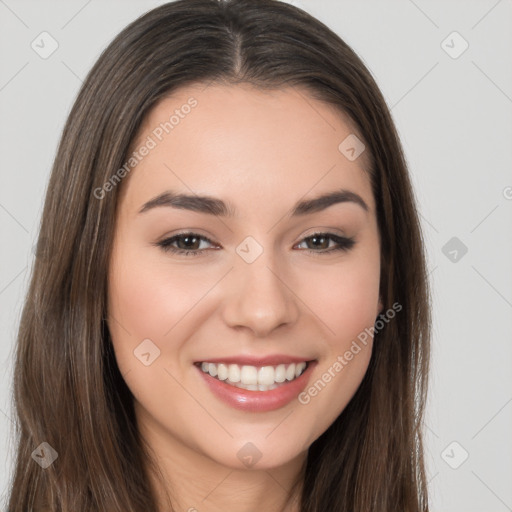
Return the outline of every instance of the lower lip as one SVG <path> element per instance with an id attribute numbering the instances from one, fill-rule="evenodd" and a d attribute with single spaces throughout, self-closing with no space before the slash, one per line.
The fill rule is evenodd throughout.
<path id="1" fill-rule="evenodd" d="M 303 373 L 297 378 L 292 381 L 287 381 L 277 388 L 267 391 L 251 391 L 235 387 L 217 379 L 202 371 L 200 367 L 196 365 L 196 367 L 214 395 L 227 404 L 237 409 L 249 412 L 263 412 L 275 410 L 285 406 L 294 400 L 303 391 L 307 384 L 313 369 L 317 361 L 311 361 Z"/>

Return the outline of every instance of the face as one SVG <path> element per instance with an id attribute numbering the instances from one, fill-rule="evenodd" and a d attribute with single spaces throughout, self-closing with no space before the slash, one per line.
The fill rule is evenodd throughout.
<path id="1" fill-rule="evenodd" d="M 294 88 L 265 92 L 246 86 L 190 86 L 159 102 L 146 118 L 134 146 L 141 159 L 123 180 L 109 271 L 109 325 L 118 366 L 134 396 L 138 425 L 162 457 L 168 454 L 233 468 L 274 468 L 299 459 L 345 408 L 364 377 L 372 351 L 372 338 L 366 334 L 379 313 L 380 246 L 375 207 L 369 178 L 363 167 L 365 152 L 355 159 L 338 147 L 355 130 L 338 111 Z M 309 202 L 330 195 L 325 201 Z"/>

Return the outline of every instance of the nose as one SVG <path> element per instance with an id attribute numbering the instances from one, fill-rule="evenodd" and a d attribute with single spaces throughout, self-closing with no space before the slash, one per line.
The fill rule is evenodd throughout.
<path id="1" fill-rule="evenodd" d="M 229 277 L 227 294 L 228 298 L 223 313 L 226 324 L 233 328 L 240 330 L 245 329 L 251 331 L 254 337 L 267 337 L 277 328 L 283 326 L 289 326 L 296 322 L 299 314 L 297 298 L 287 280 L 287 275 L 283 270 L 283 265 L 278 265 L 276 259 L 264 251 L 255 262 L 249 263 L 239 258 Z"/>

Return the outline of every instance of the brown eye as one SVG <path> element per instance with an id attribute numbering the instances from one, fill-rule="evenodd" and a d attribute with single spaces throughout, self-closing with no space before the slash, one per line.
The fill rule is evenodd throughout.
<path id="1" fill-rule="evenodd" d="M 190 256 L 196 256 L 201 254 L 206 249 L 200 248 L 202 240 L 213 245 L 212 241 L 205 237 L 195 233 L 182 233 L 166 239 L 165 239 L 157 243 L 156 245 L 166 252 L 168 252 Z"/>
<path id="2" fill-rule="evenodd" d="M 307 251 L 320 254 L 324 253 L 328 253 L 341 250 L 346 251 L 350 250 L 355 244 L 355 240 L 352 238 L 343 237 L 330 233 L 316 233 L 305 238 L 302 243 L 306 242 L 308 246 Z M 337 244 L 333 247 L 329 245 L 332 240 Z"/>

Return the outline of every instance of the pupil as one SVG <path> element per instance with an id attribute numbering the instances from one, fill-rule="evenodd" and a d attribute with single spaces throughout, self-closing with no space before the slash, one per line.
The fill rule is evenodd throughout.
<path id="1" fill-rule="evenodd" d="M 184 241 L 186 250 L 187 249 L 190 249 L 190 245 L 188 245 L 191 240 L 193 241 L 198 239 L 196 238 L 198 237 L 194 237 L 187 236 L 182 238 L 183 242 Z"/>
<path id="2" fill-rule="evenodd" d="M 315 242 L 319 240 L 325 240 L 325 237 L 313 236 L 312 241 Z M 318 245 L 314 243 L 314 245 L 318 247 L 320 245 L 322 244 L 318 244 Z"/>

